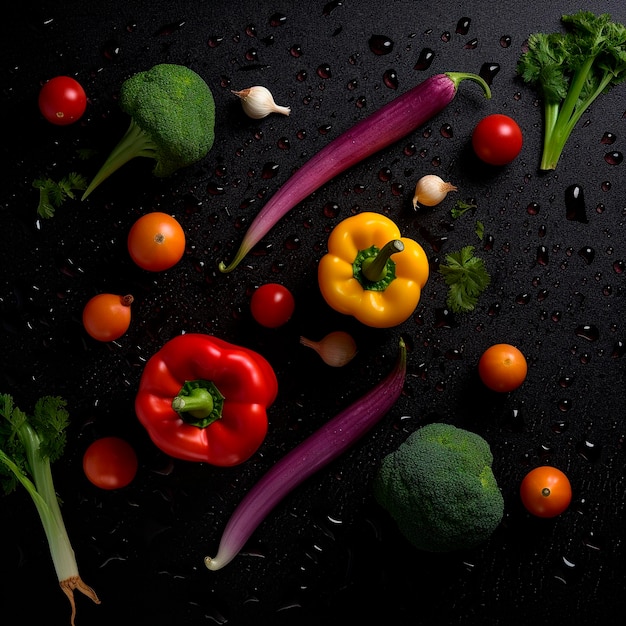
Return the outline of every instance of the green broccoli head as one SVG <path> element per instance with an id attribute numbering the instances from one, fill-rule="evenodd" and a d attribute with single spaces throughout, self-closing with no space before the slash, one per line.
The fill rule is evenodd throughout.
<path id="1" fill-rule="evenodd" d="M 167 177 L 179 169 L 197 162 L 208 153 L 214 143 L 215 107 L 212 92 L 204 80 L 195 72 L 184 66 L 173 64 L 159 64 L 144 72 L 137 73 L 126 80 L 121 86 L 119 102 L 121 109 L 131 116 L 130 124 L 125 134 L 109 156 L 83 194 L 83 200 L 109 176 L 127 162 L 136 157 L 146 157 L 157 160 L 153 172 L 157 177 Z"/>
<path id="2" fill-rule="evenodd" d="M 373 487 L 375 498 L 393 517 L 404 536 L 419 549 L 434 552 L 445 552 L 473 547 L 487 539 L 501 522 L 504 510 L 504 501 L 491 467 L 493 459 L 489 444 L 477 434 L 444 423 L 432 423 L 413 432 L 396 450 L 385 457 L 375 477 Z"/>

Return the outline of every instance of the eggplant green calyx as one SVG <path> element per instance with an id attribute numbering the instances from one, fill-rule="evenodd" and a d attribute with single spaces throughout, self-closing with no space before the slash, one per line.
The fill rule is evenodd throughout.
<path id="1" fill-rule="evenodd" d="M 172 401 L 172 409 L 180 414 L 182 419 L 188 424 L 201 428 L 205 428 L 217 420 L 221 418 L 225 398 L 212 381 L 195 380 L 193 381 L 186 381 L 179 393 Z"/>

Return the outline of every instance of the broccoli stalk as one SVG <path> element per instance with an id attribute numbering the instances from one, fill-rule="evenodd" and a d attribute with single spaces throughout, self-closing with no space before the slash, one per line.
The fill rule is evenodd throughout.
<path id="1" fill-rule="evenodd" d="M 531 35 L 528 40 L 528 50 L 522 54 L 518 62 L 517 71 L 525 82 L 537 85 L 543 97 L 544 119 L 543 149 L 540 170 L 555 170 L 561 154 L 574 128 L 584 113 L 598 97 L 626 79 L 626 26 L 612 22 L 609 14 L 596 15 L 587 11 L 580 11 L 571 15 L 563 15 L 562 20 L 569 28 L 568 32 L 547 34 L 537 33 Z"/>
<path id="2" fill-rule="evenodd" d="M 155 160 L 154 176 L 167 177 L 179 169 L 197 162 L 208 153 L 214 143 L 215 106 L 211 90 L 200 76 L 185 66 L 170 64 L 159 64 L 147 71 L 138 73 L 127 79 L 121 86 L 119 101 L 120 108 L 131 117 L 130 125 L 121 140 L 114 148 L 83 194 L 82 199 L 87 198 L 104 180 L 129 161 L 137 157 L 147 157 Z"/>
<path id="3" fill-rule="evenodd" d="M 34 503 L 39 515 L 47 538 L 52 559 L 61 588 L 70 601 L 71 609 L 70 623 L 74 626 L 76 613 L 73 590 L 78 590 L 99 605 L 100 601 L 93 589 L 85 584 L 79 574 L 76 559 L 65 527 L 52 477 L 51 464 L 62 455 L 66 440 L 65 431 L 68 424 L 68 415 L 65 409 L 66 402 L 60 398 L 47 396 L 39 399 L 35 406 L 33 415 L 29 417 L 14 405 L 12 396 L 3 393 L 0 397 L 0 416 L 5 421 L 0 421 L 0 476 L 2 487 L 7 494 L 13 491 L 18 484 L 24 486 Z"/>

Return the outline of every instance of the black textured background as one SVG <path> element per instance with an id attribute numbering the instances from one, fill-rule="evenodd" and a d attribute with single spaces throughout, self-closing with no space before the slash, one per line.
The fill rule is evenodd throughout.
<path id="1" fill-rule="evenodd" d="M 392 625 L 622 625 L 625 606 L 624 496 L 624 262 L 624 165 L 610 166 L 604 154 L 625 149 L 625 87 L 607 94 L 584 115 L 553 174 L 538 173 L 543 115 L 536 93 L 515 78 L 515 65 L 528 34 L 558 30 L 560 14 L 585 8 L 626 21 L 624 1 L 560 2 L 346 1 L 102 2 L 21 2 L 6 9 L 0 40 L 3 112 L 0 279 L 0 388 L 26 410 L 44 393 L 66 397 L 72 420 L 66 457 L 52 468 L 81 573 L 102 597 L 100 607 L 79 596 L 77 625 L 340 625 L 361 618 Z M 144 362 L 168 339 L 184 331 L 208 332 L 261 351 L 276 369 L 281 392 L 270 412 L 270 433 L 256 456 L 242 466 L 226 469 L 167 460 L 154 448 L 133 414 L 133 401 Z M 485 545 L 466 553 L 433 555 L 413 550 L 373 501 L 369 483 L 380 459 L 422 424 L 439 419 L 476 431 L 490 441 L 506 506 L 504 522 Z M 135 160 L 101 186 L 85 203 L 67 202 L 50 221 L 37 219 L 33 179 L 79 170 L 89 177 L 126 128 L 127 120 L 116 107 L 116 93 L 125 77 L 161 62 L 184 63 L 205 77 L 216 98 L 217 122 L 215 147 L 203 161 L 163 181 L 150 176 L 150 163 Z M 359 209 L 384 212 L 426 248 L 433 270 L 414 317 L 396 329 L 370 330 L 329 310 L 318 293 L 316 269 L 332 227 Z M 499 66 L 488 102 L 478 86 L 464 81 L 454 102 L 422 129 L 332 181 L 288 214 L 236 271 L 222 276 L 216 263 L 231 258 L 253 216 L 292 171 L 349 126 L 432 74 L 447 71 L 479 72 L 483 66 Z M 274 461 L 380 380 L 393 365 L 400 333 L 410 346 L 406 393 L 371 435 L 288 497 L 257 530 L 247 551 L 220 572 L 208 572 L 201 560 L 215 551 L 220 533 L 237 501 Z M 44 535 L 31 500 L 23 490 L 0 500 L 0 551 L 3 569 L 0 604 L 10 623 L 68 624 L 69 606 L 57 586 Z M 153 276 L 135 267 L 125 250 L 127 230 L 140 215 L 155 209 L 175 214 L 187 232 L 187 254 L 174 269 Z M 445 285 L 435 269 L 443 254 L 474 244 L 493 277 L 473 314 L 445 315 Z M 140 471 L 131 486 L 111 493 L 95 489 L 82 474 L 81 455 L 92 440 L 111 433 L 128 439 L 139 453 Z M 525 513 L 518 500 L 519 483 L 528 470 L 540 464 L 554 464 L 568 473 L 575 493 L 571 507 L 557 519 L 539 520 Z M 494 170 L 478 164 L 467 142 L 479 118 L 498 111 L 513 116 L 523 129 L 525 142 L 520 157 L 509 167 Z M 99 344 L 86 335 L 79 320 L 85 301 L 99 291 L 135 294 L 132 329 L 115 344 Z M 529 376 L 522 387 L 504 397 L 486 393 L 477 380 L 475 365 L 486 346 L 503 341 L 519 345 L 529 360 Z M 86 116 L 72 127 L 53 127 L 39 116 L 36 97 L 42 82 L 61 73 L 77 77 L 90 97 Z M 295 293 L 297 312 L 284 328 L 264 331 L 251 320 L 248 303 L 252 288 L 269 280 L 283 283 Z M 341 371 L 329 368 L 297 341 L 300 334 L 315 338 L 339 327 L 355 334 L 360 354 Z M 264 84 L 293 114 L 249 121 L 229 90 Z M 416 214 L 410 206 L 415 181 L 425 173 L 436 173 L 460 187 L 442 205 Z M 575 183 L 584 189 L 587 221 L 566 219 L 565 190 Z M 478 210 L 452 221 L 449 211 L 457 197 L 477 200 Z M 367 43 L 375 33 L 394 41 L 392 53 L 375 56 Z M 88 163 L 77 159 L 77 148 L 97 148 L 101 155 Z M 435 52 L 429 69 L 414 69 L 422 49 Z M 383 82 L 387 69 L 399 78 L 395 91 Z M 455 32 L 461 18 L 471 19 L 467 35 Z M 475 220 L 485 223 L 485 239 L 476 238 Z M 600 140 L 609 131 L 617 140 L 610 147 Z M 321 66 L 331 71 L 328 79 L 316 74 Z"/>

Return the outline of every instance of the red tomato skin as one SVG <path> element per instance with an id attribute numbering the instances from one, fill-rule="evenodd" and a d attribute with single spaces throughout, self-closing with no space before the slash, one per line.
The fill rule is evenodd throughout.
<path id="1" fill-rule="evenodd" d="M 522 132 L 517 122 L 508 116 L 500 114 L 492 114 L 479 121 L 472 134 L 472 145 L 475 153 L 485 163 L 497 166 L 507 165 L 517 158 L 523 146 L 523 137 Z"/>
<path id="2" fill-rule="evenodd" d="M 525 379 L 527 374 L 527 362 L 525 357 L 519 349 L 509 344 L 502 343 L 490 346 L 482 355 L 479 360 L 478 367 L 479 376 L 483 383 L 490 389 L 497 392 L 506 393 L 517 389 Z"/>
<path id="3" fill-rule="evenodd" d="M 292 315 L 295 309 L 295 301 L 293 296 L 287 288 L 277 283 L 267 283 L 256 289 L 252 295 L 250 304 L 252 316 L 261 325 L 268 328 L 277 328 L 288 322 Z"/>
<path id="4" fill-rule="evenodd" d="M 79 120 L 85 112 L 87 104 L 87 98 L 83 87 L 73 78 L 66 76 L 58 76 L 47 81 L 40 90 L 38 100 L 39 109 L 45 119 L 53 124 L 61 126 L 69 125 Z"/>
<path id="5" fill-rule="evenodd" d="M 134 223 L 129 232 L 127 242 L 129 253 L 133 262 L 143 269 L 155 272 L 163 271 L 169 269 L 178 263 L 184 255 L 186 240 L 184 230 L 178 221 L 168 214 L 160 212 L 152 212 L 141 217 Z"/>
<path id="6" fill-rule="evenodd" d="M 134 449 L 126 440 L 112 436 L 98 439 L 91 443 L 83 455 L 83 471 L 90 482 L 101 489 L 108 490 L 120 489 L 129 485 L 135 478 L 138 468 L 138 459 Z"/>
<path id="7" fill-rule="evenodd" d="M 543 518 L 550 518 L 558 516 L 567 509 L 571 501 L 572 491 L 569 479 L 561 470 L 550 466 L 540 466 L 530 471 L 524 478 L 520 486 L 520 497 L 525 508 L 533 515 Z M 549 495 L 541 495 L 544 488 L 549 490 Z"/>

